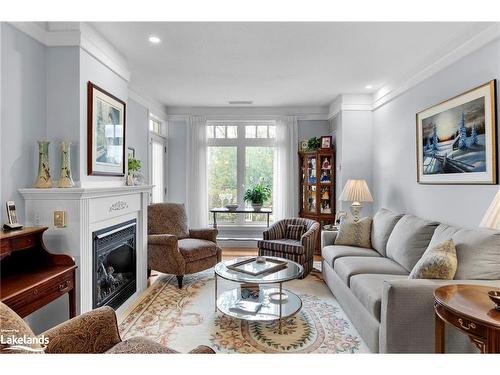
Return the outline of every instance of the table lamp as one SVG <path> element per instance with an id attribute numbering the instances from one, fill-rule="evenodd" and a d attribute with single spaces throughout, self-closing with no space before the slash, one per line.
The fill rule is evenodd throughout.
<path id="1" fill-rule="evenodd" d="M 494 197 L 492 202 L 486 212 L 481 222 L 480 226 L 482 227 L 500 230 L 500 188 Z"/>
<path id="2" fill-rule="evenodd" d="M 366 180 L 362 179 L 351 179 L 347 181 L 347 182 L 339 198 L 341 201 L 345 201 L 352 202 L 351 207 L 351 212 L 354 218 L 355 222 L 359 221 L 359 217 L 360 211 L 362 207 L 362 202 L 373 202 L 373 199 L 367 185 Z"/>

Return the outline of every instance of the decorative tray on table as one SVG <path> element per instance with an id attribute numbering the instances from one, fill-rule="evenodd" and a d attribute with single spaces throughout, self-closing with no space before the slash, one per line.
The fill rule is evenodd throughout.
<path id="1" fill-rule="evenodd" d="M 240 272 L 254 276 L 257 276 L 265 273 L 267 274 L 277 272 L 287 267 L 287 262 L 282 260 L 272 259 L 274 258 L 260 257 L 253 257 L 227 266 L 227 268 L 235 271 Z M 264 261 L 260 261 L 263 258 Z"/>

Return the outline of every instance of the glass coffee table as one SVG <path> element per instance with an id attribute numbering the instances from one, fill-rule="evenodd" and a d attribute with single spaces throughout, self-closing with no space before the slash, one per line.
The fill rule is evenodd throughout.
<path id="1" fill-rule="evenodd" d="M 220 262 L 215 267 L 215 311 L 219 311 L 226 315 L 239 319 L 251 321 L 278 321 L 279 331 L 281 332 L 282 319 L 292 316 L 298 312 L 302 306 L 302 302 L 299 296 L 288 290 L 283 290 L 283 283 L 300 277 L 304 271 L 303 267 L 299 264 L 295 262 L 281 258 L 265 256 L 274 260 L 286 262 L 286 267 L 275 272 L 271 273 L 264 273 L 256 276 L 227 268 L 232 265 L 254 257 L 242 257 Z M 236 304 L 241 301 L 249 301 L 261 303 L 260 309 L 255 313 L 248 312 L 236 309 Z M 259 290 L 258 297 L 244 299 L 241 295 L 242 288 L 245 284 L 258 285 Z M 218 286 L 218 277 L 239 284 L 222 292 L 219 295 Z"/>

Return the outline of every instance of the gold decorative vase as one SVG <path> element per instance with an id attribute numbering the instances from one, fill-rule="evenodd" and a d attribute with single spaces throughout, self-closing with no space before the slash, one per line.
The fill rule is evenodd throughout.
<path id="1" fill-rule="evenodd" d="M 57 182 L 57 188 L 70 188 L 74 186 L 74 183 L 72 179 L 71 172 L 70 151 L 71 141 L 61 141 L 61 167 L 60 174 L 59 178 Z"/>
<path id="2" fill-rule="evenodd" d="M 39 160 L 38 175 L 33 187 L 38 188 L 52 188 L 52 180 L 50 175 L 49 158 L 48 152 L 49 148 L 50 141 L 38 140 L 39 150 Z"/>

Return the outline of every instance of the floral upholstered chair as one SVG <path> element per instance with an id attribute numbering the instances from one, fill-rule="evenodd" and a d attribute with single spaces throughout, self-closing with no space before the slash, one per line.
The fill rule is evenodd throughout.
<path id="1" fill-rule="evenodd" d="M 23 319 L 7 306 L 0 302 L 0 331 L 2 331 L 3 340 L 0 344 L 0 354 L 55 353 L 78 354 L 86 353 L 93 354 L 103 353 L 114 354 L 147 354 L 176 353 L 176 351 L 146 338 L 140 337 L 131 338 L 123 341 L 120 336 L 115 311 L 110 307 L 102 307 L 83 314 L 69 320 L 43 333 L 37 337 Z M 215 353 L 210 347 L 202 345 L 189 352 L 193 354 L 211 354 Z M 29 344 L 20 346 L 14 340 L 24 338 L 29 338 Z"/>
<path id="2" fill-rule="evenodd" d="M 304 267 L 304 272 L 301 278 L 306 277 L 313 269 L 314 252 L 320 231 L 320 225 L 316 221 L 304 218 L 287 218 L 279 221 L 275 223 L 267 230 L 263 232 L 263 240 L 258 241 L 259 255 L 264 256 L 273 256 L 283 258 L 294 261 L 300 264 Z"/>
<path id="3" fill-rule="evenodd" d="M 209 228 L 205 229 L 189 229 L 187 223 L 187 215 L 183 204 L 171 203 L 158 203 L 148 206 L 148 273 L 151 269 L 164 273 L 177 275 L 178 287 L 182 288 L 183 275 L 203 271 L 216 265 L 221 259 L 221 250 L 216 243 L 217 230 Z"/>

